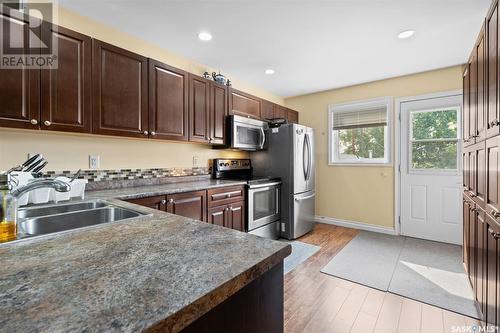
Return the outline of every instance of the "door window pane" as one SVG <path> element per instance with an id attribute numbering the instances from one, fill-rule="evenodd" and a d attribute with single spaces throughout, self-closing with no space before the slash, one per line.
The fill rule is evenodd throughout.
<path id="1" fill-rule="evenodd" d="M 412 169 L 438 169 L 457 170 L 457 142 L 452 141 L 450 142 L 443 141 L 439 142 L 412 142 Z"/>
<path id="2" fill-rule="evenodd" d="M 409 157 L 410 169 L 414 170 L 418 169 L 423 170 L 458 170 L 457 158 L 458 136 L 458 108 L 445 108 L 447 109 L 411 111 L 409 119 L 410 137 Z"/>
<path id="3" fill-rule="evenodd" d="M 457 138 L 457 109 L 452 109 L 450 110 L 420 111 L 411 112 L 412 130 L 412 137 L 414 140 L 431 139 Z"/>

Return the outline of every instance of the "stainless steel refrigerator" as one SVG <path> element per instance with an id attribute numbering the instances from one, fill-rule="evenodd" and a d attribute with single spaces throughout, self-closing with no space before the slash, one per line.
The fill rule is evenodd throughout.
<path id="1" fill-rule="evenodd" d="M 286 124 L 276 128 L 270 128 L 267 135 L 268 149 L 263 151 L 251 152 L 251 158 L 255 176 L 263 176 L 280 177 L 282 181 L 281 212 L 281 237 L 289 239 L 295 239 L 309 232 L 314 227 L 315 207 L 315 173 L 314 150 L 314 129 L 296 124 Z"/>

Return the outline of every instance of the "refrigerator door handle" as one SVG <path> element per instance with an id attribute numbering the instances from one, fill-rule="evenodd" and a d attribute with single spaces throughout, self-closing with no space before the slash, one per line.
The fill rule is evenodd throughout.
<path id="1" fill-rule="evenodd" d="M 315 192 L 314 194 L 304 197 L 297 197 L 293 200 L 298 201 L 305 200 L 315 197 Z"/>
<path id="2" fill-rule="evenodd" d="M 308 180 L 310 179 L 311 171 L 311 162 L 312 164 L 311 157 L 312 159 L 311 152 L 311 145 L 309 137 L 309 134 L 306 133 L 305 136 L 305 141 L 307 142 L 308 160 L 307 171 L 307 175 L 306 180 Z"/>
<path id="3" fill-rule="evenodd" d="M 304 137 L 302 151 L 302 164 L 303 170 L 304 180 L 307 181 L 308 173 L 308 166 L 305 165 L 305 159 L 306 161 L 305 155 L 307 144 L 307 133 Z M 308 154 L 309 156 L 309 153 Z"/>

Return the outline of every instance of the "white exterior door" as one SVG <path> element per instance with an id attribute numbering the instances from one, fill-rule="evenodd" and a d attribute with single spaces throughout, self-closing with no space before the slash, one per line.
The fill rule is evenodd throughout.
<path id="1" fill-rule="evenodd" d="M 449 243 L 462 244 L 462 239 L 461 192 L 462 194 L 461 139 L 460 121 L 462 106 L 462 95 L 449 95 L 440 97 L 401 102 L 400 106 L 401 114 L 401 156 L 400 175 L 401 195 L 400 200 L 401 234 L 408 236 Z"/>

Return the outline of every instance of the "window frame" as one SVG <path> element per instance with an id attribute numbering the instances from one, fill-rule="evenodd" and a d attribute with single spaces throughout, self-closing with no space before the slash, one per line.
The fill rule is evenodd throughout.
<path id="1" fill-rule="evenodd" d="M 392 165 L 392 149 L 393 125 L 392 121 L 393 113 L 393 97 L 388 96 L 384 97 L 338 104 L 332 104 L 328 105 L 328 165 L 333 166 L 388 166 Z M 335 112 L 346 112 L 355 111 L 361 109 L 381 107 L 381 106 L 386 108 L 387 112 L 387 125 L 384 134 L 384 158 L 365 158 L 359 159 L 355 158 L 345 159 L 340 159 L 339 148 L 338 130 L 333 130 L 333 122 Z"/>
<path id="2" fill-rule="evenodd" d="M 415 110 L 408 112 L 407 123 L 408 129 L 408 162 L 407 169 L 409 174 L 445 174 L 454 175 L 460 173 L 461 154 L 460 153 L 461 133 L 459 125 L 461 120 L 461 106 L 453 106 L 451 107 L 443 107 L 428 109 Z M 412 113 L 420 113 L 449 111 L 450 110 L 455 110 L 457 115 L 457 134 L 456 138 L 427 139 L 413 139 L 413 130 Z M 414 168 L 412 164 L 413 160 L 413 142 L 456 142 L 457 150 L 457 167 L 454 169 L 447 169 L 429 168 L 425 169 L 419 168 Z"/>

